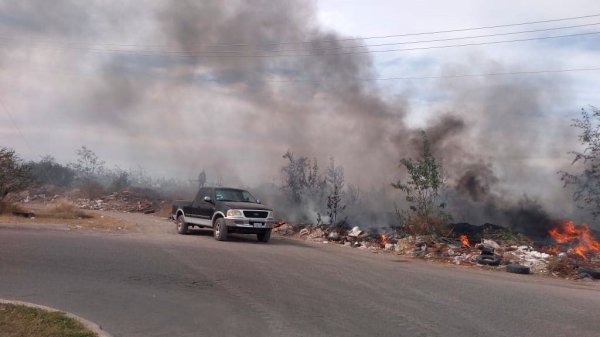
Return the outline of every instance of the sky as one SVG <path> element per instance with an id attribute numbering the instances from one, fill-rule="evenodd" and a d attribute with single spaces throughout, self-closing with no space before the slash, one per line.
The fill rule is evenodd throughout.
<path id="1" fill-rule="evenodd" d="M 600 16 L 535 24 L 435 34 L 422 33 L 600 15 L 599 1 L 353 1 L 349 0 L 297 1 L 94 1 L 84 4 L 78 1 L 0 1 L 0 40 L 5 44 L 0 53 L 0 145 L 13 148 L 25 159 L 37 159 L 48 154 L 63 162 L 74 161 L 76 149 L 85 144 L 109 164 L 124 169 L 142 167 L 152 175 L 192 178 L 205 168 L 210 176 L 245 185 L 278 181 L 285 150 L 317 159 L 325 166 L 331 156 L 346 169 L 347 179 L 365 188 L 388 183 L 398 177 L 397 163 L 401 157 L 413 155 L 420 128 L 433 135 L 436 147 L 448 168 L 451 182 L 458 184 L 467 172 L 478 172 L 479 189 L 518 196 L 526 193 L 541 198 L 545 204 L 562 203 L 561 213 L 571 210 L 555 172 L 568 168 L 571 158 L 567 152 L 577 147 L 576 131 L 568 126 L 582 108 L 598 104 L 598 71 L 462 77 L 447 76 L 591 68 L 600 68 L 600 34 L 507 43 L 428 49 L 436 46 L 600 32 Z M 277 53 L 304 54 L 313 52 L 318 55 L 272 57 Z M 418 50 L 379 52 L 386 49 L 423 48 Z M 465 39 L 465 37 L 493 34 L 507 35 Z M 373 38 L 401 34 L 414 34 L 407 37 Z M 446 41 L 420 42 L 434 39 L 455 39 Z M 418 79 L 376 80 L 401 77 Z"/>

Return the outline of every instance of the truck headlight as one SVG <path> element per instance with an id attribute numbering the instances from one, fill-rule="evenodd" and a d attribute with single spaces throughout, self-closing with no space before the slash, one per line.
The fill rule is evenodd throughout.
<path id="1" fill-rule="evenodd" d="M 272 211 L 271 210 L 268 214 L 267 218 L 272 219 L 274 218 L 274 212 Z"/>
<path id="2" fill-rule="evenodd" d="M 241 210 L 237 210 L 231 209 L 227 211 L 227 217 L 243 217 L 243 214 Z"/>

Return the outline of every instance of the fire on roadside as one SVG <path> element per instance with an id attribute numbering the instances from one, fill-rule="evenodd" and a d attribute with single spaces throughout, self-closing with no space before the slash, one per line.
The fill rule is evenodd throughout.
<path id="1" fill-rule="evenodd" d="M 388 242 L 388 238 L 385 234 L 381 234 L 380 239 L 382 245 L 385 246 Z"/>
<path id="2" fill-rule="evenodd" d="M 573 252 L 585 260 L 588 260 L 588 256 L 593 253 L 600 254 L 600 243 L 594 238 L 588 225 L 584 224 L 576 227 L 573 221 L 566 221 L 549 231 L 549 235 L 555 240 L 558 245 L 570 245 Z M 559 247 L 556 247 L 551 250 L 559 251 Z"/>
<path id="3" fill-rule="evenodd" d="M 468 247 L 472 246 L 470 244 L 470 242 L 467 235 L 463 234 L 461 235 L 460 236 L 460 240 L 464 246 Z"/>

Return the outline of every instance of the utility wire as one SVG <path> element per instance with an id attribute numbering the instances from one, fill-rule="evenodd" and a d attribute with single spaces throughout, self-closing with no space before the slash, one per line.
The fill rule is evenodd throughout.
<path id="1" fill-rule="evenodd" d="M 346 38 L 315 40 L 291 41 L 284 41 L 260 43 L 255 44 L 251 43 L 229 43 L 215 44 L 197 45 L 200 47 L 241 47 L 264 46 L 291 45 L 296 44 L 327 43 L 335 43 L 349 41 L 359 41 L 377 39 L 383 39 L 401 37 L 417 36 L 450 33 L 500 28 L 548 23 L 600 17 L 600 14 L 590 14 L 590 15 L 552 19 L 506 24 L 465 28 L 424 32 L 411 33 L 387 35 Z M 147 48 L 160 47 L 167 47 L 164 45 L 120 44 L 116 43 L 89 43 L 78 41 L 65 41 L 36 39 L 43 43 L 65 44 L 76 45 L 91 45 L 113 47 L 143 47 Z M 24 38 L 11 36 L 0 36 L 0 39 L 9 40 L 17 40 L 22 41 Z"/>
<path id="2" fill-rule="evenodd" d="M 503 36 L 538 32 L 542 32 L 576 28 L 587 27 L 600 25 L 600 21 L 596 23 L 568 26 L 548 28 L 501 33 L 457 37 L 425 40 L 401 42 L 397 42 L 378 44 L 363 45 L 343 46 L 326 47 L 318 48 L 300 49 L 274 50 L 271 52 L 282 52 L 313 51 L 334 50 L 352 48 L 375 47 L 399 45 L 418 44 L 422 43 L 439 42 L 450 41 L 479 38 Z"/>
<path id="3" fill-rule="evenodd" d="M 484 73 L 468 74 L 447 75 L 433 76 L 396 77 L 378 78 L 357 78 L 354 80 L 363 81 L 383 81 L 406 80 L 420 80 L 435 79 L 458 78 L 480 77 L 497 76 L 531 75 L 538 74 L 564 73 L 571 72 L 596 71 L 600 71 L 600 67 L 590 67 L 588 68 L 579 68 L 563 69 L 547 70 L 527 71 L 505 72 Z M 280 83 L 301 82 L 323 82 L 323 81 L 308 79 L 297 79 L 293 80 L 272 80 L 268 82 Z"/>
<path id="4" fill-rule="evenodd" d="M 590 71 L 600 71 L 600 66 L 596 67 L 573 68 L 561 69 L 538 70 L 528 71 L 500 72 L 485 73 L 465 74 L 430 76 L 418 76 L 396 77 L 374 78 L 355 78 L 352 80 L 361 81 L 383 81 L 406 80 L 425 80 L 434 79 L 457 78 L 469 78 L 474 77 L 524 75 L 550 74 L 557 73 L 583 72 Z M 85 75 L 71 71 L 65 68 L 61 69 L 57 68 L 53 70 L 38 70 L 28 69 L 36 73 L 37 73 L 78 77 L 82 76 L 96 79 L 96 76 L 92 75 Z M 268 82 L 279 83 L 308 82 L 324 82 L 327 80 L 300 79 L 278 80 L 267 80 Z M 125 71 L 129 69 L 123 68 L 121 73 L 126 75 Z M 0 73 L 0 77 L 4 75 Z"/>
<path id="5" fill-rule="evenodd" d="M 554 22 L 564 21 L 588 18 L 595 17 L 599 17 L 600 14 L 591 14 L 591 15 L 563 18 L 546 20 L 534 21 L 518 23 L 486 26 L 467 28 L 447 30 L 414 33 L 400 34 L 377 36 L 350 38 L 330 40 L 330 42 L 359 40 L 380 39 L 398 37 L 414 36 L 447 33 L 462 32 L 467 31 L 489 29 L 501 28 L 517 26 L 536 24 Z M 301 43 L 310 43 L 313 41 L 305 41 Z"/>
<path id="6" fill-rule="evenodd" d="M 16 123 L 10 111 L 5 104 L 1 98 L 0 101 L 0 106 L 5 113 L 6 113 L 14 128 L 16 129 L 23 140 L 31 155 L 34 156 L 34 152 L 27 139 L 24 135 L 21 130 Z"/>
<path id="7" fill-rule="evenodd" d="M 591 32 L 539 37 L 505 40 L 445 45 L 396 49 L 376 50 L 362 50 L 341 52 L 329 53 L 282 54 L 246 54 L 242 55 L 230 52 L 212 52 L 200 53 L 173 51 L 132 50 L 108 49 L 73 48 L 77 49 L 100 53 L 116 53 L 135 54 L 148 56 L 161 55 L 168 55 L 176 57 L 191 58 L 200 58 L 204 57 L 209 58 L 221 57 L 236 58 L 271 58 L 294 57 L 306 57 L 336 55 L 363 54 L 412 51 L 420 50 L 443 49 L 449 48 L 510 43 L 573 37 L 582 36 L 588 36 L 600 34 L 600 31 L 595 31 Z"/>
<path id="8" fill-rule="evenodd" d="M 273 53 L 290 52 L 304 52 L 327 51 L 331 50 L 364 48 L 400 45 L 405 45 L 438 42 L 451 41 L 481 38 L 503 36 L 541 32 L 553 31 L 567 29 L 587 27 L 600 25 L 600 21 L 595 23 L 548 28 L 499 33 L 467 36 L 436 39 L 388 43 L 364 45 L 340 46 L 296 49 L 280 49 L 268 51 Z M 126 52 L 158 53 L 179 54 L 192 54 L 196 55 L 207 54 L 241 54 L 248 51 L 235 50 L 207 51 L 209 50 L 183 51 L 165 51 L 149 49 L 143 50 L 132 50 L 122 49 L 124 50 L 114 49 L 119 51 Z M 97 51 L 101 49 L 93 49 Z"/>

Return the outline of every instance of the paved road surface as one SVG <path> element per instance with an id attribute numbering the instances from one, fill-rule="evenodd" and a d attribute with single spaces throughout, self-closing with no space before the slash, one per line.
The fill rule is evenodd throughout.
<path id="1" fill-rule="evenodd" d="M 600 336 L 600 288 L 598 282 L 580 283 L 529 276 L 482 271 L 459 267 L 435 265 L 331 245 L 303 243 L 275 237 L 270 244 L 258 244 L 252 236 L 238 236 L 229 242 L 216 242 L 207 231 L 185 236 L 175 235 L 171 224 L 153 219 L 139 222 L 148 229 L 139 233 L 119 234 L 49 230 L 16 229 L 0 225 L 0 298 L 28 301 L 69 311 L 96 322 L 115 336 L 459 336 Z"/>

